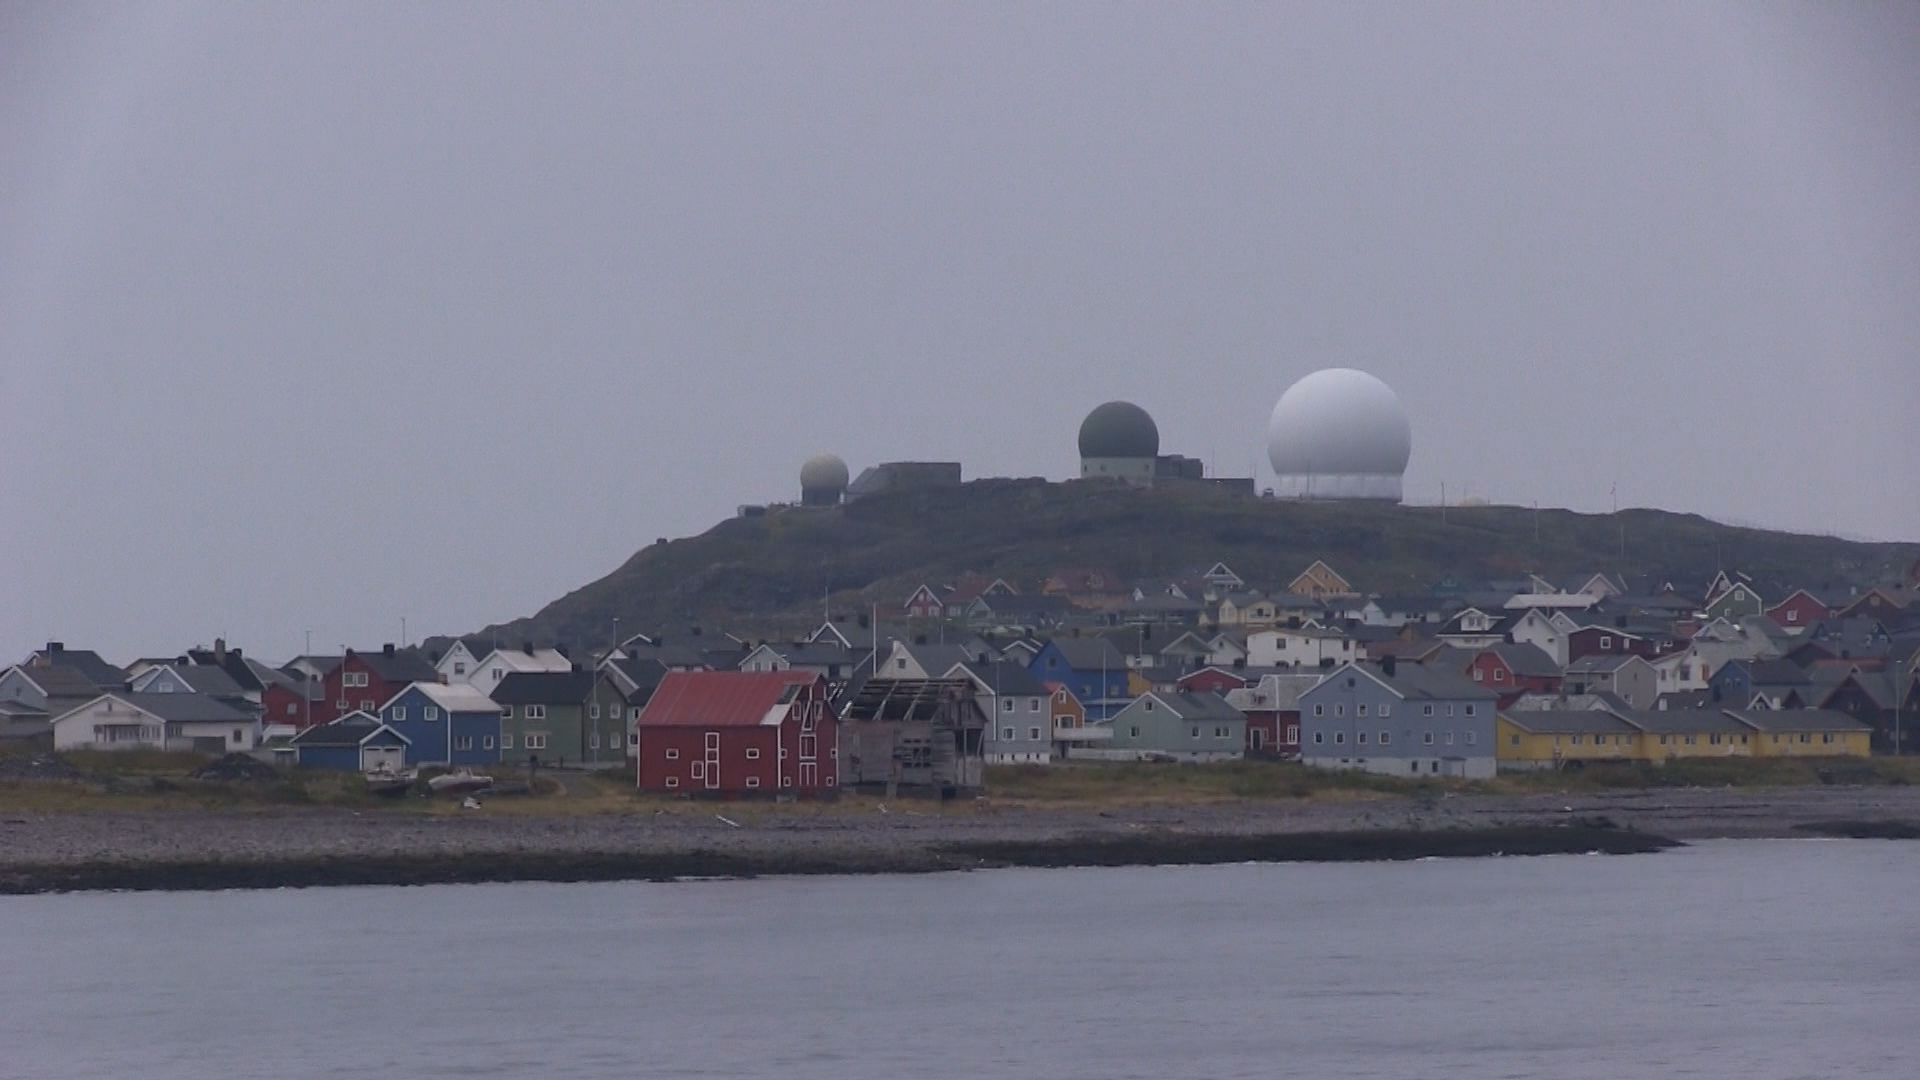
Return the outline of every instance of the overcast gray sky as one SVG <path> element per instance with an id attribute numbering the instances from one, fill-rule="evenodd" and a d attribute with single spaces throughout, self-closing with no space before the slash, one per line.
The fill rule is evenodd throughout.
<path id="1" fill-rule="evenodd" d="M 700 532 L 742 503 L 793 497 L 804 457 L 959 459 L 973 476 L 1073 474 L 1077 420 L 1099 401 L 1125 396 L 1155 414 L 1166 448 L 1266 482 L 1264 419 L 1290 381 L 1324 365 L 1365 367 L 1394 385 L 1415 419 L 1408 492 L 1605 511 L 1610 499 L 1800 530 L 1920 540 L 1920 8 L 1913 5 L 938 5 L 10 4 L 0 7 L 0 658 L 55 637 L 126 660 L 227 636 L 270 658 L 316 649 L 459 631 L 522 614 L 608 571 L 652 538 Z"/>

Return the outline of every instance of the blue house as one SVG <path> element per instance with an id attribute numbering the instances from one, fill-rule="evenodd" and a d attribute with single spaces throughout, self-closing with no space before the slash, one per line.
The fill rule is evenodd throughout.
<path id="1" fill-rule="evenodd" d="M 1043 682 L 1061 682 L 1084 704 L 1087 722 L 1105 722 L 1129 703 L 1127 658 L 1104 637 L 1056 638 L 1047 642 L 1027 665 L 1028 671 Z"/>
<path id="2" fill-rule="evenodd" d="M 1708 688 L 1711 699 L 1729 708 L 1748 709 L 1764 699 L 1762 707 L 1775 709 L 1807 706 L 1812 695 L 1809 678 L 1804 670 L 1787 660 L 1731 660 L 1721 666 L 1709 679 Z"/>
<path id="3" fill-rule="evenodd" d="M 367 712 L 354 711 L 330 723 L 309 728 L 295 736 L 290 743 L 300 767 L 344 771 L 368 771 L 382 766 L 399 772 L 407 755 L 407 739 Z"/>
<path id="4" fill-rule="evenodd" d="M 1336 668 L 1300 695 L 1302 762 L 1312 767 L 1351 769 L 1397 776 L 1448 776 L 1490 780 L 1497 773 L 1495 693 L 1447 668 L 1400 662 L 1389 655 L 1376 664 L 1352 662 Z"/>
<path id="5" fill-rule="evenodd" d="M 406 766 L 411 767 L 426 765 L 492 765 L 500 761 L 501 706 L 473 686 L 443 684 L 436 682 L 412 682 L 380 707 L 385 724 L 407 740 Z"/>

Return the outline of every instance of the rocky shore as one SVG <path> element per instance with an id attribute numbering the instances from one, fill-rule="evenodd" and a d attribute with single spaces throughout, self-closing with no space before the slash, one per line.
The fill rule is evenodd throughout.
<path id="1" fill-rule="evenodd" d="M 922 872 L 987 866 L 1305 860 L 1655 849 L 1669 839 L 1804 836 L 1837 823 L 1920 823 L 1920 787 L 1823 787 L 1752 791 L 1672 789 L 1577 795 L 1400 797 L 1315 801 L 1255 801 L 1103 810 L 854 800 L 820 806 L 708 803 L 616 814 L 545 815 L 484 809 L 452 815 L 308 808 L 12 814 L 0 819 L 0 893 L 99 888 L 203 888 L 489 880 L 590 880 L 782 873 Z"/>

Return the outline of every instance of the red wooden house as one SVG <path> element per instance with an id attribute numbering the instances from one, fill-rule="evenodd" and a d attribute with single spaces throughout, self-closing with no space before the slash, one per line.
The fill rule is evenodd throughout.
<path id="1" fill-rule="evenodd" d="M 434 665 L 415 649 L 398 649 L 389 642 L 378 652 L 361 653 L 350 649 L 325 677 L 325 694 L 313 703 L 314 724 L 327 723 L 352 711 L 375 713 L 389 700 L 413 682 L 441 682 L 441 677 Z"/>
<path id="2" fill-rule="evenodd" d="M 938 619 L 944 614 L 945 605 L 939 595 L 930 585 L 922 584 L 908 599 L 904 605 L 906 614 L 909 619 Z"/>
<path id="3" fill-rule="evenodd" d="M 827 702 L 828 690 L 824 676 L 792 668 L 784 671 L 671 671 L 665 674 L 635 723 L 638 736 L 637 786 L 643 790 L 666 793 L 697 793 L 724 796 L 794 794 L 807 797 L 835 791 L 837 781 L 838 723 Z"/>
<path id="4" fill-rule="evenodd" d="M 1561 687 L 1563 673 L 1551 657 L 1535 645 L 1523 643 L 1503 644 L 1487 647 L 1476 653 L 1468 667 L 1467 674 L 1475 683 L 1497 694 L 1497 707 L 1505 709 L 1525 693 L 1557 694 Z"/>
<path id="5" fill-rule="evenodd" d="M 1178 688 L 1183 691 L 1198 693 L 1209 692 L 1224 695 L 1230 690 L 1246 688 L 1251 681 L 1243 670 L 1236 671 L 1219 667 L 1207 667 L 1181 676 L 1177 681 Z"/>

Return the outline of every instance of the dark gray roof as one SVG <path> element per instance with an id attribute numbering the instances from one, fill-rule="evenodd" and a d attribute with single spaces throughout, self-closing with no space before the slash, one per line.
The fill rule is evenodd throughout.
<path id="1" fill-rule="evenodd" d="M 217 699 L 199 693 L 135 693 L 128 691 L 117 691 L 108 695 L 149 713 L 167 722 L 252 722 L 253 716 Z"/>
<path id="2" fill-rule="evenodd" d="M 109 690 L 125 686 L 126 674 L 122 669 L 106 661 L 92 650 L 62 648 L 57 651 L 51 648 L 42 650 L 35 655 L 48 667 L 67 668 L 78 672 L 99 690 Z"/>
<path id="3" fill-rule="evenodd" d="M 503 705 L 524 704 L 554 704 L 563 705 L 584 703 L 591 693 L 594 676 L 586 671 L 567 671 L 563 672 L 508 672 L 490 695 L 495 702 Z"/>
<path id="4" fill-rule="evenodd" d="M 22 666 L 21 671 L 51 699 L 79 699 L 96 697 L 102 689 L 76 667 L 42 667 Z"/>
<path id="5" fill-rule="evenodd" d="M 327 724 L 314 726 L 295 735 L 290 741 L 290 745 L 307 748 L 358 747 L 370 736 L 385 729 L 392 742 L 403 743 L 409 741 L 376 719 L 362 712 L 354 712 Z"/>
<path id="6" fill-rule="evenodd" d="M 1566 669 L 1567 676 L 1594 674 L 1606 674 L 1613 673 L 1635 661 L 1644 659 L 1632 654 L 1591 654 L 1571 662 Z"/>
<path id="7" fill-rule="evenodd" d="M 1198 722 L 1212 721 L 1243 720 L 1246 716 L 1218 694 L 1209 692 L 1167 691 L 1156 691 L 1151 695 L 1162 701 L 1183 720 Z"/>
<path id="8" fill-rule="evenodd" d="M 383 680 L 390 683 L 403 684 L 419 681 L 431 682 L 439 679 L 438 669 L 417 649 L 400 649 L 389 655 L 382 650 L 367 652 L 353 652 L 352 655 Z"/>
<path id="9" fill-rule="evenodd" d="M 1409 700 L 1493 700 L 1496 696 L 1492 691 L 1449 669 L 1421 663 L 1396 663 L 1394 674 L 1388 675 L 1379 664 L 1354 664 L 1390 686 L 1403 698 Z"/>
<path id="10" fill-rule="evenodd" d="M 1791 732 L 1814 731 L 1859 732 L 1870 730 L 1868 725 L 1846 714 L 1833 710 L 1813 708 L 1804 709 L 1728 711 L 1730 715 L 1763 732 Z"/>
<path id="11" fill-rule="evenodd" d="M 1752 683 L 1757 686 L 1784 686 L 1807 685 L 1810 681 L 1805 670 L 1790 662 L 1783 660 L 1743 660 L 1729 660 L 1727 665 L 1746 671 Z"/>
<path id="12" fill-rule="evenodd" d="M 1619 714 L 1644 731 L 1654 734 L 1742 733 L 1752 730 L 1734 718 L 1732 713 L 1719 709 L 1670 709 L 1664 710 L 1619 710 Z"/>
<path id="13" fill-rule="evenodd" d="M 1102 668 L 1112 671 L 1124 670 L 1126 666 L 1126 657 L 1104 638 L 1096 637 L 1079 638 L 1055 638 L 1052 642 L 1069 666 L 1077 670 L 1098 670 Z"/>
<path id="14" fill-rule="evenodd" d="M 1019 663 L 1001 661 L 988 663 L 970 662 L 959 663 L 941 674 L 949 677 L 960 671 L 968 673 L 979 682 L 980 686 L 1001 696 L 1046 696 L 1049 692 L 1041 681 Z"/>
<path id="15" fill-rule="evenodd" d="M 1507 710 L 1499 715 L 1524 731 L 1539 734 L 1634 733 L 1638 728 L 1608 711 L 1596 709 Z"/>
<path id="16" fill-rule="evenodd" d="M 1528 643 L 1501 643 L 1491 646 L 1489 650 L 1498 656 L 1509 669 L 1522 676 L 1543 677 L 1559 675 L 1561 670 L 1552 657 L 1535 645 Z"/>

